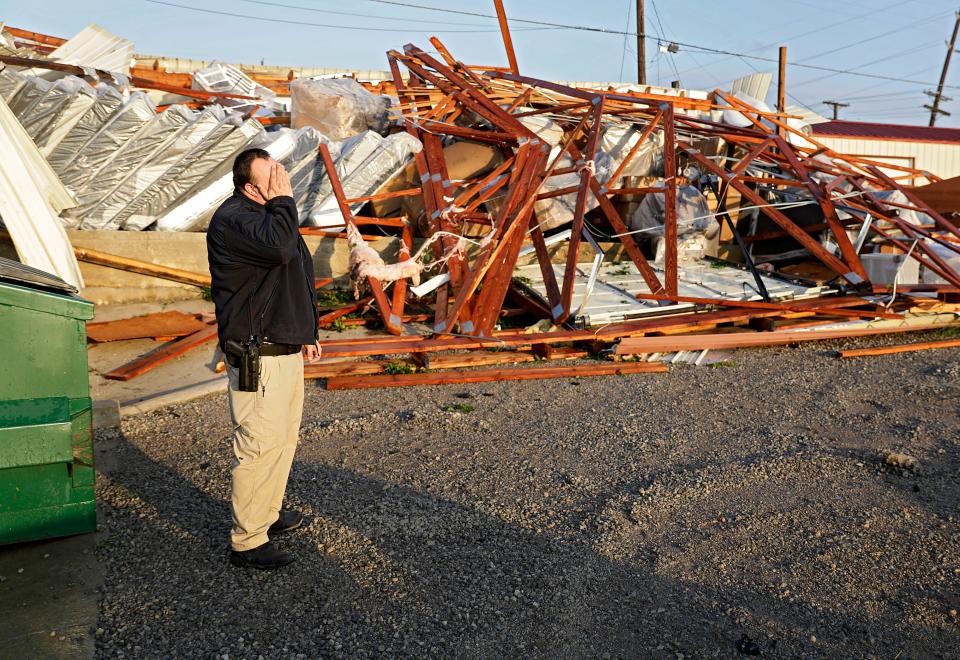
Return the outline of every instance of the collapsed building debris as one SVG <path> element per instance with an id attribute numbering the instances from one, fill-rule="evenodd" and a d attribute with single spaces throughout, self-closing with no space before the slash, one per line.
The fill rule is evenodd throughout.
<path id="1" fill-rule="evenodd" d="M 732 91 L 689 96 L 674 90 L 623 90 L 576 87 L 520 75 L 516 69 L 464 65 L 433 37 L 433 55 L 413 45 L 386 53 L 392 78 L 372 88 L 351 80 L 266 81 L 219 62 L 191 75 L 129 69 L 115 74 L 17 47 L 0 53 L 0 93 L 73 198 L 56 210 L 67 226 L 138 230 L 203 231 L 215 207 L 233 191 L 229 163 L 242 148 L 259 145 L 284 164 L 290 174 L 303 232 L 348 241 L 356 301 L 323 311 L 321 325 L 370 322 L 372 312 L 388 335 L 323 342 L 325 358 L 354 358 L 352 363 L 309 365 L 306 377 L 345 378 L 383 372 L 394 361 L 359 359 L 393 354 L 412 369 L 447 369 L 607 354 L 619 357 L 870 335 L 957 324 L 955 303 L 960 290 L 960 229 L 906 183 L 921 177 L 940 186 L 935 174 L 830 150 L 789 113 L 772 110 L 752 95 L 765 95 L 769 76 L 739 80 Z M 109 374 L 119 379 L 132 377 L 214 337 L 216 329 L 204 328 Z M 369 385 L 464 382 L 463 371 L 441 375 L 401 374 L 369 381 Z M 396 263 L 387 263 L 364 243 L 377 235 L 397 238 L 402 246 Z M 949 309 L 927 312 L 920 302 L 940 297 Z M 148 271 L 141 265 L 106 258 L 115 267 Z M 173 272 L 165 275 L 204 287 L 203 280 Z M 723 335 L 677 336 L 725 326 Z M 526 377 L 494 369 L 489 378 Z M 608 365 L 582 374 L 618 373 Z"/>

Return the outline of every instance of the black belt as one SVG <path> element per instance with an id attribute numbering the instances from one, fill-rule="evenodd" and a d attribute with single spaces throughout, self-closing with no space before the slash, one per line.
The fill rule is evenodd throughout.
<path id="1" fill-rule="evenodd" d="M 280 356 L 289 355 L 301 352 L 303 346 L 299 345 L 273 343 L 271 342 L 265 342 L 261 345 L 260 350 L 261 356 Z"/>

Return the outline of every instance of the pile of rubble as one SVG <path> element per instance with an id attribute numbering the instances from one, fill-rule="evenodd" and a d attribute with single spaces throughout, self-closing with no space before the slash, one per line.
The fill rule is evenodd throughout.
<path id="1" fill-rule="evenodd" d="M 58 54 L 75 40 L 49 45 L 49 37 L 6 28 L 0 93 L 72 201 L 55 208 L 63 225 L 83 228 L 202 230 L 216 206 L 233 190 L 228 167 L 235 152 L 261 145 L 290 170 L 304 233 L 348 241 L 357 301 L 323 311 L 322 325 L 350 320 L 381 323 L 387 335 L 325 342 L 326 358 L 352 358 L 308 366 L 308 377 L 327 378 L 332 388 L 663 370 L 663 359 L 702 362 L 708 350 L 945 327 L 956 324 L 960 283 L 960 229 L 920 199 L 903 180 L 935 175 L 833 151 L 815 140 L 798 119 L 745 96 L 718 90 L 702 98 L 672 91 L 577 88 L 523 76 L 508 68 L 465 66 L 434 38 L 435 57 L 412 45 L 386 53 L 392 79 L 365 86 L 353 79 L 256 80 L 236 68 L 216 63 L 174 86 L 156 72 L 99 70 L 99 59 L 80 63 Z M 638 361 L 542 368 L 465 371 L 454 368 L 600 355 L 644 356 Z M 148 368 L 216 336 L 207 326 L 145 358 Z M 401 241 L 400 262 L 387 265 L 365 242 L 364 229 Z M 113 264 L 187 282 L 191 276 L 150 264 Z M 152 97 L 159 91 L 193 100 L 157 106 Z M 140 361 L 113 374 L 121 378 L 143 373 Z"/>

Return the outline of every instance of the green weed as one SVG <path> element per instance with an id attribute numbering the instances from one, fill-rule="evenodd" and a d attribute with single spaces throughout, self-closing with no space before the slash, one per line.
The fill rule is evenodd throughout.
<path id="1" fill-rule="evenodd" d="M 388 362 L 383 369 L 383 373 L 392 375 L 401 374 L 410 374 L 415 373 L 415 367 L 405 362 Z"/>
<path id="2" fill-rule="evenodd" d="M 458 403 L 456 404 L 450 404 L 443 406 L 442 410 L 445 412 L 450 412 L 469 413 L 475 410 L 475 407 L 472 405 L 464 403 Z"/>
<path id="3" fill-rule="evenodd" d="M 707 365 L 711 368 L 731 368 L 736 366 L 736 362 L 733 360 L 724 360 L 720 361 Z"/>

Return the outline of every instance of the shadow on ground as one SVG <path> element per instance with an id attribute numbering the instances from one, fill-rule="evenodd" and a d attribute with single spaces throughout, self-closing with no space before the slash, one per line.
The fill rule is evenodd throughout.
<path id="1" fill-rule="evenodd" d="M 683 561 L 684 547 L 645 546 L 642 525 L 631 532 L 629 550 L 616 560 L 597 550 L 605 532 L 597 524 L 617 496 L 642 492 L 645 483 L 628 483 L 598 499 L 594 508 L 578 515 L 580 533 L 540 531 L 513 524 L 474 506 L 315 461 L 297 460 L 288 493 L 290 504 L 305 511 L 310 525 L 281 542 L 297 556 L 297 562 L 282 572 L 258 573 L 232 568 L 226 563 L 228 522 L 226 457 L 208 462 L 186 441 L 176 469 L 147 455 L 137 445 L 119 436 L 100 442 L 102 538 L 98 552 L 108 571 L 99 625 L 106 630 L 97 642 L 99 656 L 126 655 L 264 657 L 283 655 L 498 657 L 732 657 L 755 648 L 766 656 L 853 657 L 882 652 L 889 637 L 912 657 L 952 654 L 960 642 L 957 631 L 913 626 L 884 601 L 870 614 L 811 605 L 802 598 L 779 598 L 774 585 L 745 582 L 718 589 L 700 582 L 669 578 L 671 561 Z M 757 555 L 748 535 L 743 535 L 744 555 Z"/>

